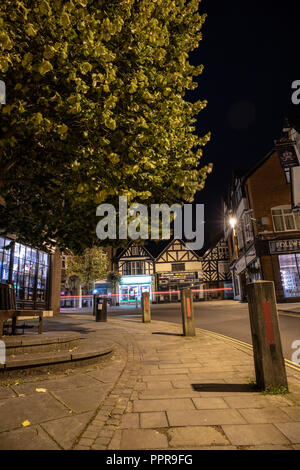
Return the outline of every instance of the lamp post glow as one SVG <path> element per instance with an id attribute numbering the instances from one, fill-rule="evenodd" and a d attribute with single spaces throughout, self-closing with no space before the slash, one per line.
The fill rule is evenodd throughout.
<path id="1" fill-rule="evenodd" d="M 229 219 L 229 223 L 232 229 L 232 239 L 233 251 L 233 255 L 234 257 L 238 257 L 237 248 L 236 237 L 236 233 L 235 228 L 237 224 L 237 220 L 236 217 L 232 216 Z"/>
<path id="2" fill-rule="evenodd" d="M 233 230 L 234 230 L 237 223 L 237 219 L 235 217 L 231 217 L 229 220 L 229 224 L 230 224 Z"/>

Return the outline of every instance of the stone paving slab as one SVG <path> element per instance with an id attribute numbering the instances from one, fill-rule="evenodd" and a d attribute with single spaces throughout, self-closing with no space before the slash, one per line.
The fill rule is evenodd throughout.
<path id="1" fill-rule="evenodd" d="M 106 395 L 110 388 L 109 384 L 100 384 L 96 386 L 89 387 L 87 396 L 86 400 L 81 399 L 85 393 L 86 388 L 82 388 L 66 390 L 61 390 L 53 392 L 53 396 L 56 398 L 68 408 L 73 411 L 80 413 L 86 411 L 94 410 L 104 399 Z"/>
<path id="2" fill-rule="evenodd" d="M 60 448 L 57 443 L 54 442 L 40 426 L 32 426 L 28 428 L 19 429 L 8 432 L 4 432 L 0 434 L 1 437 L 0 442 L 0 450 L 59 450 Z"/>
<path id="3" fill-rule="evenodd" d="M 34 396 L 22 397 L 18 398 L 18 397 L 0 401 L 0 431 L 3 431 L 16 428 L 22 426 L 22 423 L 27 420 L 32 424 L 37 424 L 52 419 L 56 419 L 68 415 L 68 409 L 56 400 L 49 393 L 38 393 Z"/>
<path id="4" fill-rule="evenodd" d="M 138 450 L 147 449 L 165 449 L 169 447 L 168 444 L 167 436 L 161 433 L 156 430 L 140 429 L 130 430 L 123 430 L 121 440 L 121 450 L 125 450 L 140 449 Z"/>
<path id="5" fill-rule="evenodd" d="M 290 444 L 290 441 L 285 437 L 283 433 L 272 424 L 246 424 L 244 425 L 223 425 L 222 427 L 225 433 L 231 444 L 239 446 L 257 445 L 274 444 Z"/>
<path id="6" fill-rule="evenodd" d="M 292 422 L 288 423 L 277 423 L 276 425 L 279 430 L 293 443 L 296 444 L 300 444 L 300 422 Z"/>
<path id="7" fill-rule="evenodd" d="M 278 408 L 273 407 L 271 408 L 245 408 L 239 410 L 240 414 L 245 418 L 247 422 L 252 424 L 259 423 L 286 423 L 292 420 L 285 412 Z"/>
<path id="8" fill-rule="evenodd" d="M 167 417 L 165 412 L 154 411 L 154 412 L 145 413 L 141 413 L 140 416 L 140 424 L 141 428 L 157 428 L 164 427 L 162 428 L 168 427 L 168 422 Z"/>
<path id="9" fill-rule="evenodd" d="M 238 424 L 247 423 L 246 421 L 237 410 L 229 409 L 222 410 L 219 409 L 215 410 L 202 410 L 180 411 L 168 411 L 167 414 L 170 426 L 182 426 L 205 425 L 213 425 L 234 424 Z"/>
<path id="10" fill-rule="evenodd" d="M 63 449 L 67 450 L 71 448 L 74 441 L 81 432 L 85 427 L 93 416 L 93 412 L 82 413 L 82 414 L 67 416 L 69 417 L 49 421 L 41 425 L 44 430 L 57 442 L 58 442 Z"/>
<path id="11" fill-rule="evenodd" d="M 168 432 L 171 447 L 177 447 L 181 446 L 185 447 L 192 446 L 222 446 L 230 444 L 227 438 L 223 434 L 222 430 L 212 426 L 188 426 L 186 427 L 170 428 Z"/>
<path id="12" fill-rule="evenodd" d="M 192 410 L 196 408 L 193 403 L 190 399 L 182 398 L 179 399 L 171 398 L 169 399 L 162 399 L 142 400 L 138 400 L 133 402 L 133 410 L 137 412 L 156 411 L 181 410 Z"/>

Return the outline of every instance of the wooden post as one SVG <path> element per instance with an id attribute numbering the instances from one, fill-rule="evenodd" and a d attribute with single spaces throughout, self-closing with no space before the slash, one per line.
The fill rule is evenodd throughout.
<path id="1" fill-rule="evenodd" d="M 151 321 L 150 299 L 150 297 L 149 292 L 143 292 L 142 295 L 141 303 L 142 305 L 142 318 L 144 323 L 150 323 Z"/>
<path id="2" fill-rule="evenodd" d="M 285 365 L 282 350 L 274 285 L 273 281 L 258 281 L 247 285 L 248 301 L 252 338 L 256 379 L 258 387 L 264 390 L 268 387 L 272 386 L 277 387 L 288 387 Z"/>
<path id="3" fill-rule="evenodd" d="M 191 289 L 186 288 L 182 290 L 181 295 L 181 307 L 183 327 L 183 332 L 184 336 L 196 336 L 194 320 L 193 296 Z"/>

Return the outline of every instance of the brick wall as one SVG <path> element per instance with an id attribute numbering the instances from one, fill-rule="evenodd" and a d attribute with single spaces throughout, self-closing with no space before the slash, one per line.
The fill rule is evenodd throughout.
<path id="1" fill-rule="evenodd" d="M 253 218 L 258 219 L 262 217 L 269 217 L 269 224 L 265 226 L 261 227 L 258 223 L 254 223 L 254 229 L 256 233 L 263 230 L 273 231 L 271 208 L 282 205 L 291 205 L 291 194 L 290 185 L 287 183 L 284 171 L 281 166 L 278 154 L 275 151 L 272 156 L 253 173 L 248 179 L 246 184 L 250 202 L 250 206 L 253 210 Z"/>

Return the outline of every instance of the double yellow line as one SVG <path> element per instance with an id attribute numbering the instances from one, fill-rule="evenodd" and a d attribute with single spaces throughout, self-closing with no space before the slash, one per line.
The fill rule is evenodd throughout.
<path id="1" fill-rule="evenodd" d="M 252 352 L 253 352 L 253 348 L 250 344 L 243 341 L 232 338 L 229 337 L 222 334 L 203 329 L 197 328 L 200 331 L 204 333 L 209 334 L 217 338 L 226 340 L 236 345 L 242 346 L 246 348 L 248 350 Z M 287 359 L 285 359 L 285 365 L 289 367 L 299 372 L 300 372 L 300 363 L 299 365 Z"/>

